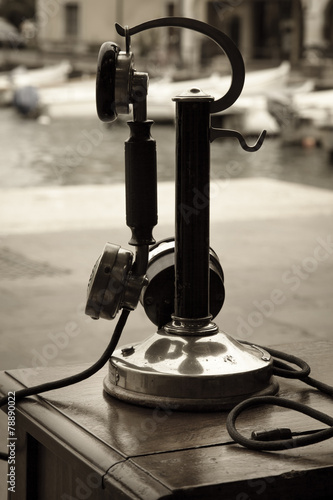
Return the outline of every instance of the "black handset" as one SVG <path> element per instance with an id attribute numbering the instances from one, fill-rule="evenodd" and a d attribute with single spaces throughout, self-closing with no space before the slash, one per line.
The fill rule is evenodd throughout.
<path id="1" fill-rule="evenodd" d="M 133 109 L 133 120 L 128 122 L 131 135 L 125 143 L 126 224 L 130 227 L 132 234 L 129 244 L 136 247 L 136 254 L 110 243 L 106 244 L 104 251 L 96 263 L 89 280 L 86 313 L 94 319 L 113 319 L 121 308 L 134 309 L 138 302 L 141 290 L 147 280 L 145 276 L 148 262 L 148 247 L 155 243 L 152 231 L 157 222 L 156 142 L 150 136 L 150 129 L 153 122 L 147 120 L 146 104 L 148 81 L 148 74 L 137 72 L 134 68 L 134 59 L 127 38 L 126 51 L 121 51 L 119 46 L 112 42 L 105 42 L 99 51 L 96 85 L 96 95 L 97 113 L 102 122 L 114 122 L 119 114 L 129 114 L 131 105 Z"/>

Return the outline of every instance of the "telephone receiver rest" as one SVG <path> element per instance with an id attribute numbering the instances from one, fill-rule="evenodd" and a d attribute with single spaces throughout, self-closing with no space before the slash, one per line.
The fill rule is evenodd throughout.
<path id="1" fill-rule="evenodd" d="M 126 51 L 121 51 L 119 46 L 112 42 L 105 42 L 99 50 L 96 85 L 96 96 L 97 114 L 102 122 L 113 122 L 119 114 L 129 114 L 129 105 L 139 101 L 143 101 L 147 94 L 148 80 L 148 74 L 135 72 L 133 55 L 130 51 L 130 36 L 149 29 L 161 27 L 180 27 L 190 29 L 201 33 L 214 40 L 225 53 L 229 59 L 232 71 L 232 81 L 229 89 L 224 96 L 210 104 L 210 113 L 216 113 L 228 108 L 237 100 L 243 88 L 245 76 L 245 71 L 243 59 L 237 47 L 226 35 L 210 25 L 197 20 L 179 17 L 168 17 L 149 21 L 132 28 L 124 28 L 116 23 L 117 33 L 126 38 Z"/>
<path id="2" fill-rule="evenodd" d="M 237 47 L 228 36 L 216 28 L 203 22 L 194 19 L 181 17 L 166 17 L 149 21 L 136 26 L 132 28 L 124 28 L 117 23 L 115 24 L 118 34 L 126 38 L 126 43 L 127 49 L 130 45 L 130 36 L 152 28 L 167 27 L 177 27 L 189 29 L 205 35 L 212 39 L 226 54 L 230 62 L 232 73 L 232 79 L 230 87 L 226 94 L 219 99 L 215 100 L 210 103 L 210 113 L 215 113 L 220 112 L 230 107 L 238 98 L 243 88 L 245 77 L 245 69 L 243 59 L 241 54 Z"/>
<path id="3" fill-rule="evenodd" d="M 133 103 L 134 119 L 146 120 L 146 99 L 148 87 L 148 74 L 137 72 L 134 68 L 133 55 L 130 51 L 131 41 L 131 35 L 150 29 L 162 27 L 178 27 L 190 29 L 206 35 L 216 43 L 226 54 L 230 62 L 232 73 L 232 78 L 230 88 L 224 96 L 210 103 L 210 114 L 220 112 L 231 106 L 238 98 L 243 88 L 245 77 L 245 71 L 243 59 L 237 47 L 227 35 L 215 28 L 198 20 L 179 17 L 168 17 L 151 20 L 131 28 L 123 27 L 116 23 L 116 30 L 120 35 L 125 37 L 126 45 L 126 52 L 122 52 L 117 44 L 108 41 L 102 45 L 98 58 L 98 66 L 96 86 L 96 94 L 97 112 L 100 119 L 105 122 L 113 122 L 119 114 L 129 114 L 129 104 Z M 219 137 L 233 137 L 237 138 L 242 148 L 249 153 L 259 150 L 266 136 L 266 131 L 263 132 L 254 146 L 249 146 L 242 135 L 238 132 L 211 128 L 210 133 L 211 142 Z"/>
<path id="4" fill-rule="evenodd" d="M 253 152 L 258 151 L 261 147 L 267 134 L 266 130 L 263 131 L 256 142 L 253 146 L 248 145 L 243 136 L 238 132 L 234 130 L 218 129 L 211 127 L 210 130 L 210 142 L 212 142 L 216 139 L 221 137 L 236 138 L 244 151 L 249 152 Z"/>

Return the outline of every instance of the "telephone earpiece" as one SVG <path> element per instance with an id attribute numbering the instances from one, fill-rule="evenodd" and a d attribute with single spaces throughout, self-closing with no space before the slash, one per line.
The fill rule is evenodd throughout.
<path id="1" fill-rule="evenodd" d="M 119 114 L 129 114 L 130 110 L 130 105 L 145 101 L 147 93 L 148 81 L 148 75 L 144 73 L 138 72 L 134 69 L 134 60 L 132 52 L 128 51 L 121 51 L 119 46 L 115 43 L 111 42 L 104 42 L 100 49 L 98 57 L 96 88 L 96 96 L 97 114 L 101 121 L 106 122 L 114 122 Z"/>
<path id="2" fill-rule="evenodd" d="M 117 117 L 115 95 L 116 65 L 120 49 L 120 48 L 117 44 L 110 42 L 105 42 L 101 47 L 99 52 L 98 59 L 96 86 L 96 103 L 98 116 L 101 121 L 106 122 L 113 122 Z"/>

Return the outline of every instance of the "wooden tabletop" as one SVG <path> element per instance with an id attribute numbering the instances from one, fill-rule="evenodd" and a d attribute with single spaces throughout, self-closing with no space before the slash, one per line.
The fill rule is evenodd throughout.
<path id="1" fill-rule="evenodd" d="M 148 409 L 121 402 L 103 393 L 102 384 L 107 369 L 106 367 L 93 377 L 76 385 L 45 393 L 40 397 L 30 397 L 20 403 L 17 410 L 25 420 L 28 431 L 35 435 L 67 460 L 74 460 L 78 457 L 91 463 L 102 474 L 104 488 L 111 491 L 120 485 L 126 498 L 142 498 L 146 500 L 160 498 L 217 498 L 243 500 L 255 498 L 266 499 L 316 499 L 333 498 L 333 439 L 309 447 L 279 452 L 256 452 L 248 450 L 232 442 L 226 430 L 226 412 L 199 413 L 179 412 L 166 408 Z M 324 426 L 301 414 L 277 407 L 262 407 L 240 416 L 238 427 L 248 436 L 252 430 L 280 427 L 290 427 L 293 432 L 320 428 Z M 321 341 L 314 343 L 299 343 L 276 347 L 301 357 L 310 364 L 312 377 L 333 385 L 333 342 Z M 78 372 L 87 366 L 80 366 L 18 370 L 0 373 L 0 389 L 3 394 L 27 386 L 62 378 Z M 279 395 L 309 405 L 333 416 L 333 403 L 331 398 L 298 381 L 279 379 L 280 387 Z"/>

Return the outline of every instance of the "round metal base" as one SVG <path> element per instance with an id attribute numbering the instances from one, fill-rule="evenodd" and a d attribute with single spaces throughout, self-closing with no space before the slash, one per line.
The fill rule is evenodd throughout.
<path id="1" fill-rule="evenodd" d="M 130 403 L 151 407 L 167 407 L 173 409 L 187 411 L 206 411 L 230 409 L 241 401 L 250 397 L 273 394 L 278 391 L 278 385 L 272 375 L 272 358 L 266 351 L 254 345 L 243 345 L 225 334 L 220 332 L 207 336 L 183 336 L 168 334 L 162 329 L 141 343 L 124 347 L 115 351 L 109 362 L 109 371 L 104 381 L 104 389 L 110 395 Z"/>

